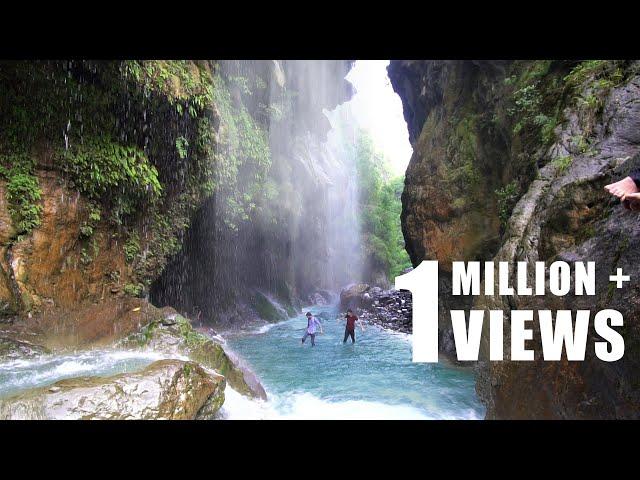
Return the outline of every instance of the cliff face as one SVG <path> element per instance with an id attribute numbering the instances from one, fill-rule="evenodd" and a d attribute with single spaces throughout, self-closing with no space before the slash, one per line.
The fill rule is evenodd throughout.
<path id="1" fill-rule="evenodd" d="M 213 65 L 206 62 L 134 62 L 47 61 L 43 62 L 1 62 L 0 67 L 0 117 L 4 128 L 0 143 L 0 316 L 41 314 L 45 309 L 70 309 L 116 297 L 144 295 L 180 244 L 180 238 L 198 204 L 211 193 L 211 161 L 218 121 L 213 98 Z"/>
<path id="2" fill-rule="evenodd" d="M 624 316 L 625 357 L 616 363 L 605 363 L 593 356 L 594 331 L 590 331 L 586 362 L 542 362 L 539 331 L 534 330 L 536 362 L 479 362 L 477 369 L 477 391 L 487 407 L 487 418 L 635 418 L 639 415 L 638 380 L 638 290 L 632 284 L 620 290 L 611 287 L 607 277 L 619 267 L 632 274 L 638 239 L 637 217 L 607 197 L 602 186 L 625 175 L 638 160 L 640 111 L 637 107 L 640 95 L 637 63 L 608 61 L 568 62 L 458 62 L 392 62 L 389 70 L 393 85 L 402 97 L 414 144 L 414 154 L 407 172 L 403 204 L 403 231 L 413 263 L 435 258 L 447 265 L 452 260 L 554 261 L 596 261 L 598 276 L 596 306 L 621 310 Z M 546 297 L 536 302 L 535 297 L 479 298 L 476 308 L 519 309 L 594 309 L 594 297 Z M 452 300 L 445 295 L 441 323 L 447 335 L 446 305 Z M 506 315 L 504 332 L 509 333 L 509 319 Z M 506 334 L 505 353 L 510 340 Z"/>
<path id="3" fill-rule="evenodd" d="M 251 61 L 44 61 L 40 62 L 0 62 L 0 118 L 3 128 L 0 146 L 0 313 L 3 318 L 44 313 L 48 309 L 74 309 L 120 297 L 143 297 L 150 293 L 154 301 L 213 318 L 225 308 L 248 302 L 252 313 L 272 321 L 286 316 L 298 299 L 323 288 L 326 259 L 330 256 L 324 243 L 327 211 L 324 201 L 330 178 L 325 174 L 333 168 L 322 155 L 322 143 L 330 126 L 322 111 L 348 99 L 352 92 L 344 77 L 350 68 L 350 61 L 305 62 Z M 317 92 L 314 86 L 330 77 L 327 88 Z M 245 317 L 245 310 L 237 316 L 223 315 L 232 322 Z M 244 299 L 237 298 L 238 292 L 248 292 Z"/>

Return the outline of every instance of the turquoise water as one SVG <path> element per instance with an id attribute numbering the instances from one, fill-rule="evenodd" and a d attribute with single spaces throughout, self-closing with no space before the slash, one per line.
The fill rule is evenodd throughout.
<path id="1" fill-rule="evenodd" d="M 271 399 L 267 403 L 248 402 L 234 392 L 228 392 L 224 408 L 227 418 L 390 418 L 475 419 L 484 418 L 484 409 L 475 394 L 472 370 L 442 364 L 415 364 L 411 362 L 411 336 L 386 331 L 376 326 L 365 326 L 365 333 L 357 328 L 355 345 L 342 343 L 345 322 L 336 320 L 337 308 L 331 306 L 310 308 L 322 321 L 325 335 L 316 335 L 316 347 L 311 347 L 309 338 L 303 346 L 300 340 L 306 325 L 305 315 L 251 333 L 228 338 L 228 345 L 243 357 L 261 379 Z"/>

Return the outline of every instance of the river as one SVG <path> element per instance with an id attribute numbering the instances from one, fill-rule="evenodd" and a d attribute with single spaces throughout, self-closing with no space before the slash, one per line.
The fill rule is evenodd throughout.
<path id="1" fill-rule="evenodd" d="M 227 387 L 227 399 L 223 407 L 223 417 L 231 419 L 285 418 L 300 419 L 480 419 L 484 417 L 484 410 L 475 393 L 473 372 L 469 369 L 444 364 L 414 364 L 411 360 L 411 336 L 390 331 L 368 324 L 364 333 L 357 329 L 355 344 L 343 344 L 344 322 L 336 320 L 338 313 L 336 306 L 322 306 L 309 309 L 322 320 L 325 334 L 316 336 L 316 347 L 311 347 L 309 338 L 303 346 L 300 340 L 306 325 L 306 319 L 303 314 L 281 323 L 269 325 L 249 334 L 234 335 L 227 339 L 229 346 L 243 357 L 262 380 L 269 397 L 266 402 L 248 400 Z"/>

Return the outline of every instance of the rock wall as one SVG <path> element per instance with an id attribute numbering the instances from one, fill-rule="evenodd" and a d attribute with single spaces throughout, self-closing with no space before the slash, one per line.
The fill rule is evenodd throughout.
<path id="1" fill-rule="evenodd" d="M 634 418 L 638 417 L 637 346 L 638 290 L 632 285 L 620 290 L 609 288 L 608 275 L 620 266 L 632 272 L 637 240 L 637 217 L 606 196 L 602 186 L 625 175 L 638 160 L 640 119 L 637 62 L 628 61 L 516 61 L 510 62 L 432 61 L 393 61 L 388 70 L 394 87 L 401 96 L 415 151 L 406 174 L 402 220 L 407 249 L 415 265 L 423 259 L 439 259 L 445 267 L 453 260 L 552 261 L 556 259 L 597 261 L 598 273 L 598 305 L 620 309 L 627 321 L 623 333 L 627 347 L 624 359 L 609 365 L 597 359 L 590 350 L 585 362 L 496 362 L 480 361 L 477 367 L 477 392 L 487 407 L 487 418 Z M 479 299 L 477 307 L 505 309 L 540 308 L 528 297 Z M 593 298 L 566 297 L 559 301 L 548 295 L 544 300 L 546 308 L 585 308 L 593 310 Z M 446 331 L 451 321 L 445 316 L 440 321 Z M 534 331 L 534 342 L 539 353 L 539 332 Z M 509 332 L 507 315 L 504 332 Z M 443 304 L 453 301 L 445 295 Z"/>
<path id="2" fill-rule="evenodd" d="M 49 307 L 70 309 L 123 296 L 143 296 L 180 245 L 181 238 L 195 209 L 211 191 L 211 165 L 218 119 L 212 94 L 214 65 L 207 62 L 159 61 L 142 62 L 28 61 L 0 63 L 0 119 L 5 127 L 0 143 L 0 317 L 38 314 Z"/>

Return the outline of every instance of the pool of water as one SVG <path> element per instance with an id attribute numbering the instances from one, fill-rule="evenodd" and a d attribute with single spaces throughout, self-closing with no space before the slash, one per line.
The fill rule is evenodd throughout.
<path id="1" fill-rule="evenodd" d="M 309 309 L 323 321 L 324 334 L 316 336 L 316 347 L 311 347 L 309 338 L 303 346 L 300 341 L 307 323 L 304 314 L 284 322 L 263 328 L 253 333 L 229 337 L 228 344 L 246 360 L 263 382 L 270 399 L 266 402 L 249 401 L 228 388 L 223 413 L 226 418 L 377 418 L 400 419 L 418 418 L 429 419 L 479 419 L 484 417 L 484 408 L 475 395 L 473 372 L 469 369 L 443 364 L 414 364 L 411 360 L 411 339 L 409 335 L 390 332 L 375 326 L 366 326 L 364 334 L 357 328 L 355 344 L 343 344 L 344 322 L 335 320 L 338 313 L 336 306 L 322 306 Z"/>

